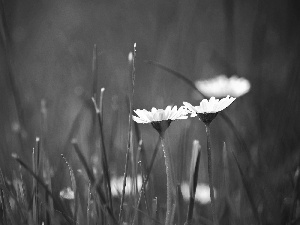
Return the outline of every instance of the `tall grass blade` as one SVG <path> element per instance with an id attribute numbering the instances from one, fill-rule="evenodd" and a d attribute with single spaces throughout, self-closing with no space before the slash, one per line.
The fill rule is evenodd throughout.
<path id="1" fill-rule="evenodd" d="M 151 172 L 153 167 L 156 156 L 160 146 L 161 140 L 160 138 L 159 138 L 156 145 L 152 155 L 149 167 L 147 167 L 146 176 L 145 174 L 145 179 L 143 179 L 143 181 L 141 189 L 139 194 L 139 198 L 136 207 L 136 209 L 138 209 L 140 204 L 143 191 L 147 184 L 150 177 Z M 134 214 L 134 216 L 131 225 L 134 225 L 135 221 L 138 211 L 139 210 L 136 210 Z"/>
<path id="2" fill-rule="evenodd" d="M 156 223 L 157 220 L 158 222 L 158 206 L 157 197 L 155 197 L 152 201 L 152 213 L 151 215 L 153 219 L 154 217 L 154 220 L 152 220 L 152 225 L 155 225 Z"/>
<path id="3" fill-rule="evenodd" d="M 249 200 L 252 211 L 255 218 L 258 224 L 262 224 L 261 223 L 258 211 L 254 201 L 254 199 L 250 190 L 250 188 L 251 184 L 249 183 L 247 178 L 244 174 L 239 163 L 237 158 L 234 152 L 230 150 L 230 151 L 233 156 L 235 161 L 238 168 L 238 170 L 241 176 L 242 182 Z"/>
<path id="4" fill-rule="evenodd" d="M 13 96 L 13 100 L 14 106 L 16 110 L 17 115 L 17 119 L 21 129 L 18 133 L 18 138 L 20 143 L 20 147 L 23 148 L 25 143 L 23 138 L 21 134 L 24 129 L 25 120 L 22 106 L 21 95 L 19 90 L 17 87 L 15 78 L 13 73 L 11 61 L 11 39 L 12 39 L 10 34 L 9 33 L 9 28 L 5 14 L 4 0 L 0 0 L 0 30 L 3 32 L 0 32 L 1 38 L 4 48 L 4 59 L 7 66 L 7 68 L 8 72 L 6 73 L 5 74 L 8 85 L 11 90 Z"/>
<path id="5" fill-rule="evenodd" d="M 89 182 L 88 188 L 87 203 L 87 225 L 90 225 L 90 215 L 91 199 L 91 183 Z"/>
<path id="6" fill-rule="evenodd" d="M 42 130 L 41 134 L 40 155 L 40 163 L 39 167 L 41 168 L 44 180 L 44 181 L 48 186 L 49 190 L 52 191 L 51 188 L 51 179 L 49 161 L 46 157 L 47 141 L 46 137 L 47 137 L 48 126 L 47 128 L 48 121 L 48 111 L 46 101 L 45 99 L 42 99 L 40 103 L 41 123 L 41 130 Z M 53 206 L 53 202 L 51 198 L 49 197 L 47 193 L 44 193 L 44 198 L 45 204 L 44 204 L 47 210 L 44 210 L 45 224 L 46 225 L 51 225 L 51 218 L 50 214 L 53 214 L 54 210 Z"/>
<path id="7" fill-rule="evenodd" d="M 71 142 L 77 155 L 85 170 L 92 185 L 95 184 L 96 181 L 94 176 L 93 173 L 89 167 L 87 162 L 84 157 L 79 147 L 76 139 L 73 139 Z"/>
<path id="8" fill-rule="evenodd" d="M 61 154 L 61 156 L 67 165 L 67 166 L 69 170 L 70 177 L 72 189 L 74 193 L 74 210 L 73 219 L 75 225 L 77 222 L 78 203 L 78 196 L 77 191 L 76 182 L 73 170 L 71 166 L 68 162 L 66 158 L 65 158 L 63 154 Z"/>
<path id="9" fill-rule="evenodd" d="M 103 108 L 103 101 L 105 88 L 101 88 L 100 96 L 99 103 L 99 109 L 101 118 L 101 122 L 103 125 L 103 117 L 104 113 Z"/>
<path id="10" fill-rule="evenodd" d="M 32 197 L 33 203 L 33 207 L 32 211 L 33 215 L 33 220 L 36 224 L 40 224 L 39 219 L 40 212 L 39 199 L 39 188 L 35 178 L 33 178 L 33 199 Z M 36 141 L 35 148 L 33 152 L 33 172 L 38 176 L 39 176 L 40 162 L 40 138 L 38 137 L 36 137 Z"/>
<path id="11" fill-rule="evenodd" d="M 207 98 L 204 94 L 197 89 L 194 83 L 194 82 L 187 78 L 182 74 L 176 71 L 161 64 L 157 62 L 150 60 L 149 60 L 144 61 L 148 64 L 153 65 L 173 75 L 179 79 L 182 80 L 198 92 L 202 97 Z"/>
<path id="12" fill-rule="evenodd" d="M 194 204 L 195 200 L 195 196 L 197 185 L 198 176 L 200 161 L 201 152 L 200 151 L 201 147 L 198 140 L 194 140 L 193 144 L 191 164 L 190 167 L 190 181 L 189 185 L 190 191 L 190 200 L 188 210 L 187 218 L 185 224 L 186 225 L 190 225 L 192 224 L 193 214 Z"/>
<path id="13" fill-rule="evenodd" d="M 145 152 L 144 151 L 143 146 L 143 142 L 140 138 L 138 145 L 137 154 L 138 155 L 137 157 L 138 163 L 136 164 L 140 166 L 140 168 L 142 179 L 142 184 L 141 191 L 138 195 L 136 200 L 135 198 L 135 204 L 137 207 L 138 208 L 140 207 L 141 195 L 139 194 L 143 194 L 145 199 L 145 203 L 148 210 L 148 215 L 149 213 L 149 208 L 147 205 L 146 190 L 143 185 L 145 177 L 145 173 L 147 170 L 147 161 L 144 161 L 144 159 L 146 160 Z M 135 221 L 136 217 L 137 216 L 138 216 L 138 212 L 136 209 L 134 212 L 133 221 Z M 138 169 L 139 168 L 135 169 L 138 170 Z M 140 218 L 136 219 L 138 220 Z M 138 191 L 138 186 L 137 189 Z"/>
<path id="14" fill-rule="evenodd" d="M 110 220 L 112 225 L 113 224 L 118 224 L 118 223 L 113 214 L 111 208 L 107 206 L 106 202 L 105 195 L 102 190 L 100 184 L 96 184 L 96 180 L 91 170 L 88 165 L 88 164 L 83 155 L 80 149 L 76 140 L 74 139 L 72 140 L 72 144 L 78 157 L 80 160 L 86 172 L 91 183 L 92 190 L 94 187 L 98 195 L 100 202 L 100 206 L 104 213 Z"/>
<path id="15" fill-rule="evenodd" d="M 64 206 L 61 202 L 61 201 L 56 198 L 48 188 L 48 187 L 41 178 L 34 173 L 32 169 L 29 168 L 27 164 L 22 161 L 16 154 L 12 154 L 12 156 L 23 168 L 28 171 L 30 175 L 36 179 L 37 183 L 39 183 L 44 189 L 47 193 L 53 200 L 55 205 L 59 208 L 58 211 L 62 214 L 66 221 L 70 224 L 72 224 L 72 220 L 63 212 L 66 212 L 67 211 Z"/>
<path id="16" fill-rule="evenodd" d="M 125 168 L 123 180 L 123 186 L 121 199 L 119 215 L 119 223 L 123 222 L 122 221 L 123 212 L 123 208 L 125 193 L 126 183 L 126 179 L 128 171 L 129 162 L 130 150 L 131 149 L 133 148 L 132 143 L 132 121 L 133 101 L 134 93 L 135 73 L 135 69 L 136 49 L 136 43 L 134 43 L 134 46 L 132 60 L 129 60 L 129 63 L 133 62 L 132 63 L 132 67 L 131 82 L 131 86 L 130 90 L 131 92 L 129 98 L 129 120 L 128 131 L 127 148 L 126 155 Z"/>
<path id="17" fill-rule="evenodd" d="M 99 108 L 98 107 L 94 98 L 92 98 L 97 116 L 98 121 L 99 125 L 99 129 L 101 148 L 101 155 L 103 171 L 105 180 L 104 179 L 106 189 L 106 193 L 108 200 L 110 209 L 113 211 L 112 199 L 110 181 L 109 169 L 108 167 L 107 156 L 104 141 L 103 127 L 102 120 L 102 116 Z"/>
<path id="18" fill-rule="evenodd" d="M 6 208 L 4 196 L 4 191 L 1 187 L 0 190 L 1 196 L 2 210 L 3 215 L 2 216 L 2 220 L 4 224 L 5 225 L 9 224 L 8 223 L 7 221 Z"/>
<path id="19" fill-rule="evenodd" d="M 130 154 L 131 143 L 132 129 L 131 130 L 132 124 L 132 114 L 130 110 L 129 117 L 129 128 L 128 133 L 127 148 L 126 155 L 125 166 L 125 170 L 123 179 L 123 183 L 121 199 L 119 215 L 119 223 L 121 223 L 122 219 L 123 207 L 125 195 L 126 182 L 127 172 L 128 174 L 128 169 Z"/>
<path id="20" fill-rule="evenodd" d="M 182 224 L 184 223 L 183 218 L 182 216 L 184 211 L 184 207 L 182 206 L 184 206 L 183 195 L 182 197 L 181 187 L 179 183 L 176 188 L 177 195 L 176 196 L 177 213 L 177 224 Z"/>
<path id="21" fill-rule="evenodd" d="M 146 210 L 147 210 L 149 217 L 151 214 L 150 207 L 148 203 L 147 193 L 147 189 L 145 188 L 143 188 L 142 193 L 144 198 Z M 141 170 L 142 184 L 144 181 L 144 177 L 145 179 L 143 168 L 142 161 L 139 161 L 139 163 Z"/>
<path id="22" fill-rule="evenodd" d="M 97 97 L 98 83 L 98 61 L 97 56 L 98 52 L 97 50 L 97 46 L 95 43 L 93 47 L 92 64 L 92 71 L 93 81 L 92 94 L 94 97 L 95 98 Z"/>

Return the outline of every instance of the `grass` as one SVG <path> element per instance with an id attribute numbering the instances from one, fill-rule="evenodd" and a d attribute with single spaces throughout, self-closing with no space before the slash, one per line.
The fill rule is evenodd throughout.
<path id="1" fill-rule="evenodd" d="M 11 155 L 15 163 L 10 163 L 10 159 L 1 152 L 2 162 L 0 166 L 0 224 L 8 225 L 23 224 L 75 224 L 89 225 L 104 224 L 158 225 L 164 224 L 168 213 L 167 224 L 214 224 L 210 204 L 199 201 L 197 185 L 201 183 L 215 187 L 215 224 L 233 224 L 240 225 L 257 224 L 261 225 L 268 224 L 289 225 L 298 224 L 300 219 L 299 206 L 299 145 L 296 126 L 298 119 L 297 85 L 299 81 L 298 53 L 293 53 L 289 74 L 290 80 L 286 83 L 287 94 L 274 92 L 263 102 L 264 83 L 262 79 L 263 69 L 258 66 L 252 66 L 253 73 L 258 75 L 258 82 L 253 78 L 254 93 L 253 102 L 247 96 L 235 101 L 236 108 L 227 110 L 221 113 L 211 126 L 211 143 L 205 143 L 204 125 L 190 118 L 188 122 L 174 122 L 167 131 L 163 145 L 168 152 L 170 173 L 169 185 L 174 189 L 171 203 L 167 203 L 166 176 L 163 165 L 163 155 L 161 139 L 156 140 L 158 134 L 148 130 L 147 125 L 140 125 L 132 121 L 133 109 L 138 108 L 135 104 L 149 93 L 140 95 L 140 87 L 145 87 L 138 78 L 140 69 L 147 70 L 155 69 L 163 76 L 162 81 L 173 81 L 163 85 L 168 87 L 179 83 L 181 89 L 174 91 L 182 93 L 186 90 L 194 90 L 199 92 L 191 78 L 178 71 L 162 63 L 148 60 L 143 63 L 138 56 L 136 62 L 136 48 L 133 49 L 133 59 L 128 65 L 128 71 L 124 72 L 124 83 L 129 83 L 127 90 L 99 89 L 100 75 L 105 76 L 103 68 L 99 67 L 98 46 L 94 45 L 92 53 L 92 66 L 91 70 L 93 83 L 73 119 L 69 129 L 64 130 L 65 139 L 60 145 L 61 152 L 52 151 L 47 144 L 52 141 L 48 135 L 48 127 L 51 123 L 46 100 L 42 100 L 41 108 L 32 110 L 41 110 L 41 130 L 25 130 L 32 136 L 37 136 L 33 145 L 25 144 L 23 135 L 27 121 L 23 99 L 16 83 L 13 65 L 11 61 L 12 51 L 10 44 L 11 39 L 4 11 L 4 1 L 1 1 L 1 36 L 4 48 L 4 59 L 7 66 L 6 81 L 12 94 L 12 100 L 21 132 L 17 132 L 18 148 L 0 147 Z M 262 36 L 266 36 L 266 26 L 262 23 L 263 11 L 260 10 L 254 20 L 258 27 L 253 33 L 253 54 L 250 60 L 255 65 L 262 63 L 264 44 Z M 228 35 L 226 41 L 230 57 L 234 54 L 231 39 L 235 32 L 233 10 L 234 1 L 230 1 L 230 5 L 226 9 L 225 16 Z M 242 106 L 254 105 L 257 98 L 259 102 L 253 108 L 259 112 L 258 124 L 251 124 L 252 120 L 241 124 L 238 118 L 244 118 L 250 108 Z M 116 110 L 110 114 L 110 97 L 114 91 L 126 97 L 120 99 Z M 213 149 L 212 174 L 207 173 L 206 146 Z M 112 190 L 116 184 L 110 182 L 120 174 L 123 181 L 118 195 L 114 195 Z M 164 104 L 179 95 L 165 87 L 164 103 L 152 102 Z M 61 197 L 60 191 L 65 190 L 67 185 L 74 194 L 74 198 Z M 281 100 L 270 112 L 269 105 L 263 106 L 274 98 Z M 196 136 L 204 147 L 200 150 L 200 145 L 192 145 Z M 118 132 L 126 139 L 126 145 L 120 144 Z M 87 145 L 81 137 L 82 133 L 90 137 Z M 182 185 L 186 181 L 190 184 L 187 194 Z M 228 75 L 233 72 L 231 65 L 226 65 Z M 145 107 L 151 107 L 150 102 L 144 102 Z M 54 159 L 52 155 L 58 155 L 60 161 Z M 90 125 L 87 119 L 89 115 L 92 119 Z M 56 167 L 60 168 L 54 175 L 53 171 Z M 249 117 L 255 121 L 255 113 Z M 205 195 L 213 197 L 213 191 Z M 138 176 L 143 177 L 140 185 Z M 79 131 L 82 126 L 86 126 L 83 130 Z"/>

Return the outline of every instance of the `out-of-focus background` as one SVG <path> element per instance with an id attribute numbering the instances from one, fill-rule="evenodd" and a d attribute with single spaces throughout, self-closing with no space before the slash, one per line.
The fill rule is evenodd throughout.
<path id="1" fill-rule="evenodd" d="M 264 186 L 266 181 L 271 189 L 266 192 L 280 202 L 266 214 L 276 217 L 281 208 L 282 199 L 290 197 L 292 178 L 299 161 L 300 123 L 299 97 L 300 91 L 299 79 L 300 67 L 300 4 L 297 0 L 247 1 L 225 0 L 190 0 L 186 1 L 164 0 L 127 0 L 123 1 L 69 0 L 38 1 L 30 0 L 3 0 L 1 4 L 0 87 L 0 166 L 5 176 L 10 177 L 19 168 L 10 156 L 14 152 L 30 164 L 36 135 L 43 139 L 43 148 L 53 168 L 53 184 L 55 191 L 63 188 L 68 172 L 60 155 L 64 154 L 73 164 L 75 168 L 80 168 L 69 141 L 75 137 L 92 165 L 98 165 L 97 150 L 99 146 L 96 135 L 94 107 L 90 99 L 93 94 L 92 56 L 94 44 L 97 45 L 98 66 L 97 89 L 105 87 L 104 102 L 104 132 L 111 174 L 121 175 L 124 171 L 129 109 L 126 98 L 130 93 L 131 69 L 128 63 L 128 53 L 133 50 L 133 43 L 137 42 L 136 73 L 133 109 L 165 108 L 169 104 L 182 105 L 183 100 L 198 105 L 201 98 L 195 99 L 195 92 L 182 81 L 144 61 L 153 60 L 180 72 L 193 81 L 200 79 L 206 79 L 222 74 L 246 77 L 251 83 L 251 91 L 235 101 L 226 111 L 249 149 L 242 149 L 228 126 L 218 117 L 212 124 L 212 134 L 215 180 L 217 190 L 223 186 L 220 166 L 223 142 L 236 153 L 244 169 L 257 184 Z M 189 179 L 189 161 L 193 140 L 198 138 L 204 151 L 206 146 L 205 127 L 196 119 L 172 122 L 167 134 L 167 145 L 171 152 L 177 171 L 176 178 L 178 182 Z M 149 125 L 141 125 L 140 129 L 149 158 L 158 138 L 157 132 Z M 158 193 L 165 193 L 164 160 L 160 152 L 154 170 L 157 181 Z M 202 153 L 199 181 L 207 183 L 206 162 L 206 152 Z M 232 181 L 237 182 L 237 167 L 233 166 Z M 266 194 L 259 192 L 257 199 L 258 205 Z M 258 170 L 252 170 L 253 162 Z"/>

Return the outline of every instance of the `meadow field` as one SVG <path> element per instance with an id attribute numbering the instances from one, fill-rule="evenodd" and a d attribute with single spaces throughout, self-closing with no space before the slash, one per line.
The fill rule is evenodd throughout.
<path id="1" fill-rule="evenodd" d="M 243 1 L 233 0 L 127 0 L 123 1 L 91 0 L 0 0 L 0 215 L 0 225 L 55 225 L 66 224 L 93 225 L 192 224 L 215 225 L 300 225 L 300 2 L 295 0 L 247 0 Z"/>

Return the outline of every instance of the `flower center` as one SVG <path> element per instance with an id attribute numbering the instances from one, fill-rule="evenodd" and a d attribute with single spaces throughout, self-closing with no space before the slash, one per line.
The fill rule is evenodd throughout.
<path id="1" fill-rule="evenodd" d="M 170 125 L 172 121 L 173 120 L 168 119 L 170 120 L 155 121 L 151 122 L 152 126 L 160 133 L 158 134 L 163 134 Z"/>
<path id="2" fill-rule="evenodd" d="M 207 125 L 209 125 L 216 116 L 217 116 L 218 112 L 214 113 L 197 113 L 197 114 L 201 121 L 205 123 Z"/>

